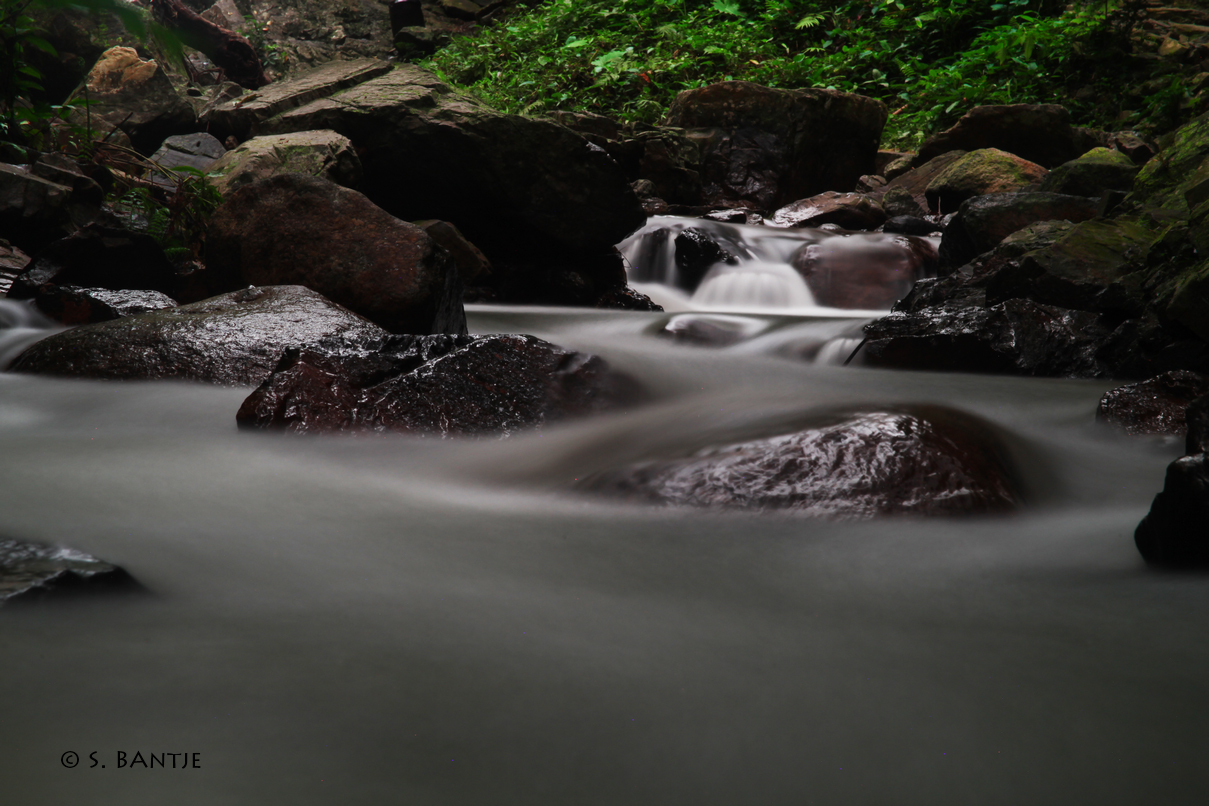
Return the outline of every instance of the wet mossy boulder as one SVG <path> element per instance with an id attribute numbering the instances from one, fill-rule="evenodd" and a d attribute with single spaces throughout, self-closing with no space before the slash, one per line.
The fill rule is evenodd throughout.
<path id="1" fill-rule="evenodd" d="M 1134 180 L 1140 169 L 1129 157 L 1116 150 L 1098 147 L 1071 161 L 1062 164 L 1053 169 L 1040 186 L 1040 191 L 1086 197 L 1101 197 L 1107 190 L 1128 191 L 1132 189 Z"/>
<path id="2" fill-rule="evenodd" d="M 224 155 L 209 167 L 210 182 L 224 195 L 247 184 L 278 174 L 297 173 L 324 178 L 346 187 L 355 188 L 362 178 L 362 165 L 350 141 L 346 138 L 330 130 L 322 130 L 255 137 L 241 144 Z"/>
<path id="3" fill-rule="evenodd" d="M 976 196 L 1022 190 L 1037 186 L 1046 178 L 1048 171 L 1040 165 L 995 148 L 973 150 L 955 160 L 928 184 L 925 194 L 929 209 L 935 213 L 948 213 L 957 211 L 961 203 Z"/>
<path id="4" fill-rule="evenodd" d="M 942 266 L 952 269 L 967 263 L 975 257 L 993 248 L 1011 234 L 1039 221 L 1060 220 L 1079 222 L 1096 217 L 1099 208 L 1095 203 L 1082 197 L 1033 191 L 1022 191 L 977 196 L 962 202 L 956 215 L 945 229 L 939 252 Z"/>

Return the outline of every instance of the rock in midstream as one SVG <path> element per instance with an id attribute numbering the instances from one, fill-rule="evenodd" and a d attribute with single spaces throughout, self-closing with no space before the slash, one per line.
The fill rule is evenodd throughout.
<path id="1" fill-rule="evenodd" d="M 898 514 L 935 515 L 982 514 L 1010 511 L 1020 506 L 1024 496 L 1003 443 L 989 424 L 962 412 L 935 406 L 918 406 L 895 411 L 873 411 L 834 416 L 831 421 L 793 433 L 702 450 L 693 456 L 654 461 L 599 473 L 578 485 L 583 489 L 669 505 L 733 509 L 782 510 L 829 518 L 866 518 Z"/>
<path id="2" fill-rule="evenodd" d="M 608 410 L 639 401 L 644 396 L 636 382 L 612 369 L 598 356 L 567 350 L 532 336 L 508 334 L 487 336 L 399 335 L 382 338 L 334 338 L 287 351 L 270 377 L 245 400 L 236 417 L 240 427 L 281 429 L 296 432 L 349 431 L 389 431 L 447 436 L 490 434 L 505 436 L 514 431 L 536 427 L 562 419 Z"/>
<path id="3" fill-rule="evenodd" d="M 0 537 L 0 606 L 6 603 L 33 602 L 50 598 L 57 599 L 75 595 L 120 592 L 132 593 L 146 590 L 127 572 L 121 568 L 87 554 L 71 549 Z"/>

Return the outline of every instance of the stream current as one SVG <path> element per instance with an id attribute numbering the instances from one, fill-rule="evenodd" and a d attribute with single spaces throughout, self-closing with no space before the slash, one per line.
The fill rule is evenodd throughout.
<path id="1" fill-rule="evenodd" d="M 152 592 L 145 597 L 76 601 L 0 610 L 5 662 L 0 670 L 0 799 L 6 804 L 662 804 L 1202 804 L 1209 793 L 1204 760 L 1209 747 L 1209 590 L 1204 576 L 1148 572 L 1131 539 L 1179 446 L 1167 441 L 1120 437 L 1093 423 L 1096 402 L 1115 383 L 886 371 L 838 365 L 865 318 L 798 306 L 789 312 L 748 307 L 714 317 L 743 337 L 722 350 L 687 346 L 657 335 L 682 314 L 470 306 L 471 332 L 524 332 L 599 355 L 648 386 L 656 400 L 642 407 L 494 441 L 238 433 L 233 416 L 248 391 L 170 382 L 116 383 L 0 374 L 0 533 L 73 547 L 122 565 Z M 570 490 L 575 478 L 648 454 L 778 432 L 805 410 L 935 402 L 980 415 L 1005 429 L 1029 489 L 1030 505 L 1008 518 L 829 522 L 784 515 L 675 510 L 597 499 Z M 198 753 L 200 769 L 118 768 L 118 753 Z M 15 303 L 6 305 L 12 338 L 29 340 Z M 59 759 L 70 750 L 83 760 L 70 770 Z"/>

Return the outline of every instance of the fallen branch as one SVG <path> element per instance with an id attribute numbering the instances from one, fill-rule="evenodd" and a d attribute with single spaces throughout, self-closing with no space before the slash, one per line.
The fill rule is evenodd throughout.
<path id="1" fill-rule="evenodd" d="M 223 27 L 210 22 L 177 0 L 149 0 L 149 5 L 159 21 L 167 27 L 177 32 L 184 44 L 206 55 L 218 67 L 222 70 L 228 79 L 250 89 L 256 89 L 269 83 L 255 50 L 246 38 Z"/>

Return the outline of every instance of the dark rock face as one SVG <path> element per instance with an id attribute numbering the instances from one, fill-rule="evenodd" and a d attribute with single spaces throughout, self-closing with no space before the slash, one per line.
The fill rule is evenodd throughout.
<path id="1" fill-rule="evenodd" d="M 1108 374 L 1097 359 L 1097 351 L 1113 330 L 1098 314 L 1059 308 L 1016 298 L 994 306 L 951 309 L 931 307 L 912 313 L 895 312 L 866 326 L 866 362 L 872 366 L 983 373 L 1009 373 L 1039 376 L 1074 377 L 1103 377 Z"/>
<path id="2" fill-rule="evenodd" d="M 461 300 L 462 285 L 451 255 L 417 226 L 394 218 L 361 194 L 324 179 L 300 174 L 286 174 L 254 182 L 232 192 L 210 220 L 207 248 L 207 269 L 229 279 L 232 284 L 280 285 L 301 284 L 394 332 L 423 334 L 443 332 L 465 333 L 466 324 Z"/>
<path id="3" fill-rule="evenodd" d="M 599 474 L 580 485 L 586 489 L 669 505 L 794 511 L 818 517 L 863 518 L 900 514 L 935 515 L 979 514 L 1009 511 L 1018 507 L 1023 497 L 1002 445 L 989 425 L 957 411 L 936 407 L 918 407 L 901 411 L 880 411 L 837 417 L 835 422 L 790 434 L 705 450 L 684 459 L 658 461 Z"/>
<path id="4" fill-rule="evenodd" d="M 38 176 L 23 167 L 0 163 L 0 236 L 26 251 L 34 251 L 52 241 L 69 234 L 74 228 L 72 209 L 73 188 Z"/>
<path id="5" fill-rule="evenodd" d="M 1015 105 L 991 105 L 974 107 L 949 129 L 930 137 L 920 148 L 915 163 L 922 164 L 942 154 L 956 150 L 971 151 L 978 149 L 996 148 L 1048 168 L 1053 168 L 1078 156 L 1069 112 L 1063 106 L 1048 104 L 1036 105 L 1019 104 Z"/>
<path id="6" fill-rule="evenodd" d="M 663 312 L 663 308 L 646 295 L 642 294 L 627 286 L 622 289 L 609 292 L 598 298 L 595 307 L 605 309 L 653 312 Z"/>
<path id="7" fill-rule="evenodd" d="M 1197 373 L 1186 371 L 1171 371 L 1142 382 L 1127 385 L 1111 390 L 1102 397 L 1096 412 L 1096 419 L 1118 428 L 1131 435 L 1148 434 L 1184 435 L 1187 430 L 1185 414 L 1190 404 L 1198 398 L 1209 393 L 1209 379 Z"/>
<path id="8" fill-rule="evenodd" d="M 491 264 L 481 250 L 467 239 L 456 226 L 449 222 L 436 219 L 430 219 L 413 222 L 426 232 L 433 240 L 450 253 L 457 267 L 459 276 L 466 284 L 484 281 L 491 275 Z"/>
<path id="9" fill-rule="evenodd" d="M 945 229 L 939 252 L 942 267 L 953 268 L 964 265 L 979 255 L 994 248 L 1009 235 L 1039 221 L 1064 220 L 1075 223 L 1095 218 L 1099 207 L 1090 199 L 1054 193 L 1030 192 L 1012 192 L 977 196 L 962 203 L 957 214 Z"/>
<path id="10" fill-rule="evenodd" d="M 11 367 L 13 371 L 36 374 L 115 379 L 173 379 L 202 381 L 226 385 L 256 385 L 269 375 L 286 348 L 340 334 L 369 338 L 385 336 L 384 330 L 309 290 L 295 285 L 264 288 L 250 288 L 185 306 L 78 327 L 37 342 L 24 352 Z"/>
<path id="11" fill-rule="evenodd" d="M 645 222 L 645 214 L 625 174 L 607 152 L 552 121 L 501 114 L 468 97 L 456 93 L 427 72 L 406 63 L 381 76 L 274 117 L 257 127 L 260 134 L 332 128 L 358 145 L 365 173 L 362 189 L 369 198 L 403 220 L 439 218 L 453 223 L 493 261 L 500 289 L 509 283 L 508 270 L 539 274 L 546 268 L 577 267 L 583 281 L 599 294 L 624 287 L 624 275 L 612 246 Z"/>
<path id="12" fill-rule="evenodd" d="M 151 236 L 122 229 L 92 224 L 72 235 L 58 240 L 36 254 L 26 269 L 14 283 L 9 296 L 20 299 L 33 298 L 49 285 L 61 285 L 118 290 L 155 290 L 171 295 L 176 292 L 177 280 L 174 270 L 160 246 Z"/>
<path id="13" fill-rule="evenodd" d="M 49 284 L 40 289 L 35 298 L 35 303 L 40 311 L 56 321 L 70 325 L 94 323 L 176 307 L 176 301 L 161 292 L 154 291 L 124 290 L 118 291 L 100 288 L 85 288 Z"/>
<path id="14" fill-rule="evenodd" d="M 882 310 L 888 309 L 907 294 L 917 280 L 935 272 L 936 252 L 928 241 L 906 236 L 885 235 L 878 238 L 871 235 L 859 241 L 831 238 L 801 247 L 790 262 L 805 279 L 816 302 L 821 305 L 849 309 Z"/>
<path id="15" fill-rule="evenodd" d="M 880 197 L 888 215 L 925 215 L 928 207 L 926 192 L 931 182 L 957 161 L 966 155 L 967 151 L 952 151 L 943 154 L 898 175 L 889 181 L 887 185 L 869 194 L 876 198 Z"/>
<path id="16" fill-rule="evenodd" d="M 123 569 L 89 555 L 69 549 L 4 538 L 0 538 L 0 605 L 32 603 L 49 599 L 59 599 L 82 595 L 143 592 L 142 586 Z"/>
<path id="17" fill-rule="evenodd" d="M 1149 512 L 1140 523 L 1135 532 L 1135 543 L 1146 562 L 1152 566 L 1175 568 L 1202 567 L 1209 564 L 1209 529 L 1205 528 L 1209 520 L 1209 454 L 1201 452 L 1180 458 L 1168 466 L 1163 491 L 1156 496 Z"/>
<path id="18" fill-rule="evenodd" d="M 828 192 L 794 202 L 777 210 L 773 216 L 773 222 L 779 226 L 798 227 L 816 227 L 826 224 L 834 224 L 846 230 L 873 230 L 886 221 L 886 213 L 875 200 L 864 194 Z"/>
<path id="19" fill-rule="evenodd" d="M 875 173 L 878 142 L 888 114 L 886 106 L 875 99 L 824 89 L 793 90 L 775 89 L 743 81 L 728 81 L 680 93 L 671 105 L 665 122 L 669 125 L 697 131 L 692 133 L 702 144 L 702 181 L 705 205 L 734 206 L 737 201 L 767 210 L 829 190 L 853 187 L 862 175 Z"/>
<path id="20" fill-rule="evenodd" d="M 940 232 L 941 228 L 937 225 L 922 218 L 910 215 L 899 215 L 888 219 L 882 227 L 882 231 L 889 234 L 898 234 L 918 236 L 927 236 Z"/>
<path id="21" fill-rule="evenodd" d="M 737 258 L 711 237 L 710 232 L 694 227 L 687 227 L 674 238 L 675 258 L 682 287 L 689 290 L 696 288 L 710 268 L 718 263 L 734 264 Z"/>
<path id="22" fill-rule="evenodd" d="M 529 335 L 498 335 L 494 336 L 403 336 L 331 339 L 287 351 L 269 378 L 245 400 L 236 417 L 241 427 L 275 428 L 296 432 L 349 431 L 390 431 L 447 436 L 493 434 L 504 435 L 569 417 L 589 414 L 632 402 L 639 396 L 637 387 L 625 377 L 611 371 L 601 358 L 564 349 Z"/>

